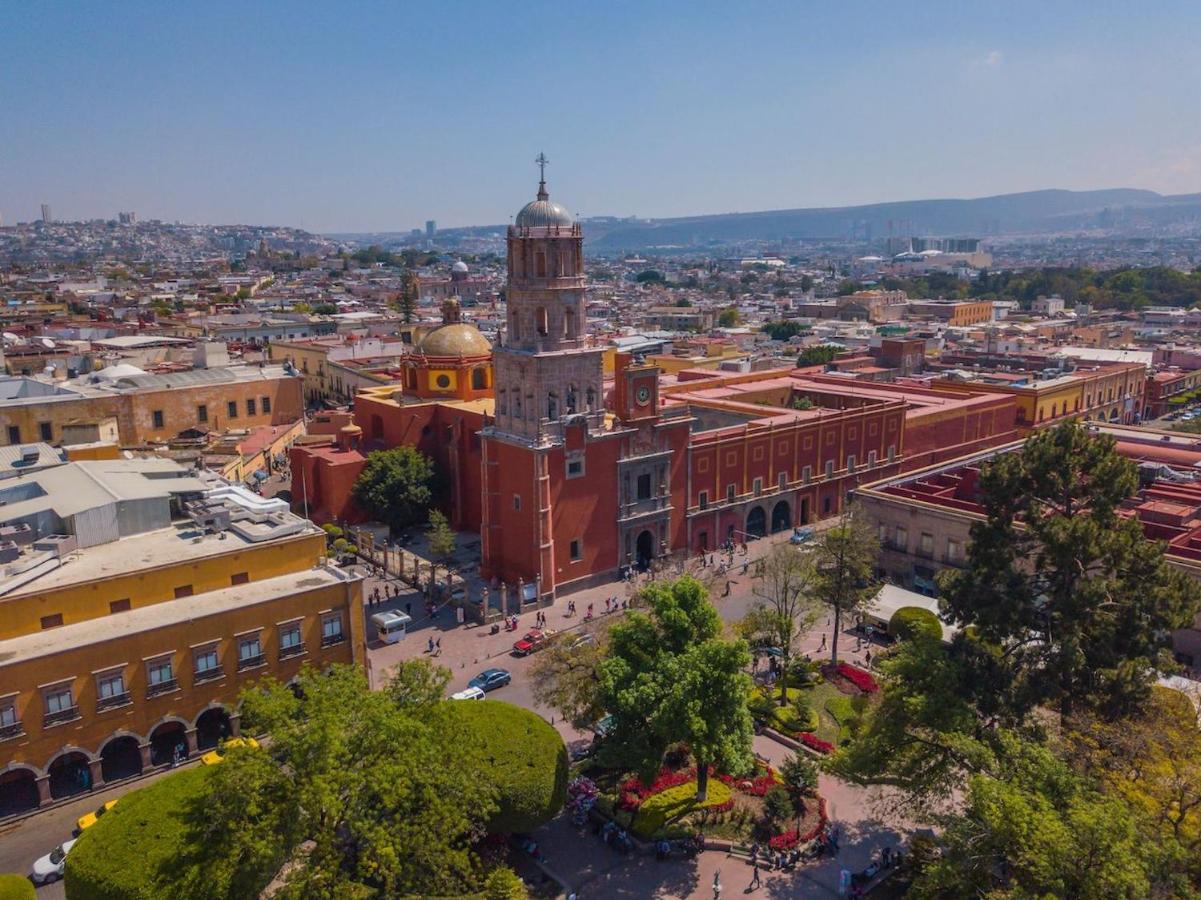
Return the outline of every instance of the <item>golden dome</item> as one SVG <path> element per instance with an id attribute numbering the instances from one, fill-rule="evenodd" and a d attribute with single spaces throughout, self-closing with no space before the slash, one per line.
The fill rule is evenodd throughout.
<path id="1" fill-rule="evenodd" d="M 448 358 L 488 356 L 492 350 L 492 345 L 474 325 L 462 323 L 441 326 L 428 334 L 419 343 L 418 350 L 426 356 Z"/>

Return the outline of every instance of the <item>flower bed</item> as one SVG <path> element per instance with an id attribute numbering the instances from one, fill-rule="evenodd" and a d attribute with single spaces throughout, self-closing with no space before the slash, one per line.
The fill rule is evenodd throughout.
<path id="1" fill-rule="evenodd" d="M 796 738 L 804 745 L 809 748 L 823 754 L 829 754 L 835 751 L 835 747 L 833 743 L 823 740 L 813 733 L 807 732 L 802 732 L 797 734 Z"/>
<path id="2" fill-rule="evenodd" d="M 769 765 L 756 762 L 756 775 L 750 778 L 737 779 L 727 774 L 721 774 L 716 777 L 739 792 L 749 796 L 760 798 L 764 797 L 771 788 L 782 783 L 778 773 Z"/>
<path id="3" fill-rule="evenodd" d="M 838 676 L 848 681 L 864 693 L 878 693 L 879 686 L 874 677 L 866 670 L 844 663 L 839 663 L 834 670 Z"/>
<path id="4" fill-rule="evenodd" d="M 692 812 L 704 809 L 727 811 L 733 808 L 734 802 L 731 789 L 719 780 L 711 780 L 708 786 L 706 800 L 698 801 L 695 796 L 697 787 L 695 779 L 658 792 L 650 797 L 642 804 L 632 822 L 631 830 L 644 839 L 650 838 L 666 825 Z"/>
<path id="5" fill-rule="evenodd" d="M 794 829 L 775 836 L 769 839 L 769 846 L 772 850 L 781 851 L 788 851 L 817 838 L 822 832 L 828 821 L 825 799 L 818 797 L 817 820 L 812 825 L 807 822 L 802 824 L 803 830 Z"/>

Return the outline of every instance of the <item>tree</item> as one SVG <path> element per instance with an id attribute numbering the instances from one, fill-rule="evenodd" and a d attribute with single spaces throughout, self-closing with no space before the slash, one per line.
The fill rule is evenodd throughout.
<path id="1" fill-rule="evenodd" d="M 553 709 L 576 729 L 582 730 L 595 724 L 606 715 L 599 677 L 599 666 L 605 654 L 605 637 L 603 633 L 592 632 L 596 639 L 591 642 L 576 644 L 572 641 L 560 640 L 552 642 L 538 654 L 531 668 L 532 693 L 539 704 Z"/>
<path id="2" fill-rule="evenodd" d="M 786 319 L 764 323 L 762 327 L 763 332 L 767 333 L 773 340 L 786 341 L 796 335 L 809 332 L 810 327 L 796 320 Z"/>
<path id="3" fill-rule="evenodd" d="M 813 280 L 811 276 L 807 274 L 802 274 L 800 281 L 800 287 L 803 292 L 808 293 L 813 287 Z"/>
<path id="4" fill-rule="evenodd" d="M 354 486 L 354 500 L 386 524 L 395 532 L 420 521 L 429 508 L 434 496 L 435 475 L 432 461 L 414 447 L 403 445 L 389 450 L 371 452 L 364 468 Z"/>
<path id="5" fill-rule="evenodd" d="M 429 523 L 427 534 L 430 553 L 436 558 L 442 561 L 448 560 L 455 551 L 455 533 L 449 526 L 446 516 L 440 511 L 436 509 L 430 509 L 428 516 Z"/>
<path id="6" fill-rule="evenodd" d="M 661 271 L 651 269 L 640 271 L 635 277 L 636 282 L 640 284 L 657 283 L 663 283 L 665 279 Z"/>
<path id="7" fill-rule="evenodd" d="M 721 621 L 702 584 L 688 575 L 671 582 L 656 582 L 645 588 L 639 599 L 649 612 L 635 611 L 610 629 L 610 647 L 599 668 L 602 704 L 613 718 L 613 729 L 603 748 L 648 773 L 657 769 L 669 744 L 687 742 L 697 763 L 699 801 L 706 797 L 710 764 L 724 765 L 728 771 L 743 772 L 751 766 L 752 721 L 747 705 L 752 682 L 744 670 L 751 660 L 746 642 L 721 639 Z"/>
<path id="8" fill-rule="evenodd" d="M 879 541 L 866 519 L 858 509 L 851 507 L 844 513 L 839 522 L 822 533 L 817 542 L 815 550 L 816 579 L 815 590 L 818 598 L 833 609 L 833 630 L 830 644 L 832 662 L 837 663 L 838 641 L 843 618 L 856 612 L 875 596 L 878 588 L 873 576 L 879 554 Z"/>
<path id="9" fill-rule="evenodd" d="M 782 671 L 790 670 L 796 644 L 816 621 L 820 604 L 815 595 L 816 575 L 812 555 L 786 543 L 777 545 L 760 564 L 760 574 L 753 586 L 754 604 L 740 624 L 741 632 L 755 645 L 779 648 Z M 779 706 L 787 704 L 787 678 L 780 678 Z"/>
<path id="10" fill-rule="evenodd" d="M 793 753 L 782 762 L 779 771 L 782 785 L 787 790 L 794 813 L 799 821 L 805 811 L 807 798 L 815 794 L 819 780 L 819 771 L 815 762 L 808 756 Z"/>
<path id="11" fill-rule="evenodd" d="M 718 326 L 726 328 L 736 327 L 740 321 L 740 316 L 738 310 L 732 306 L 722 310 L 718 317 Z"/>
<path id="12" fill-rule="evenodd" d="M 675 301 L 674 306 L 678 308 L 689 308 L 693 306 L 692 301 L 685 297 L 681 297 Z"/>
<path id="13" fill-rule="evenodd" d="M 832 361 L 839 353 L 843 352 L 841 347 L 824 344 L 805 348 L 799 355 L 797 365 L 801 367 L 817 365 L 825 365 Z"/>
<path id="14" fill-rule="evenodd" d="M 328 303 L 322 303 L 313 307 L 313 313 L 319 315 L 333 315 L 337 313 L 338 309 L 336 304 Z"/>
<path id="15" fill-rule="evenodd" d="M 518 875 L 510 868 L 506 866 L 498 866 L 489 873 L 484 883 L 484 900 L 526 900 L 529 895 L 524 883 Z"/>
<path id="16" fill-rule="evenodd" d="M 1053 704 L 1066 715 L 1079 704 L 1117 714 L 1132 709 L 1145 699 L 1157 668 L 1166 662 L 1171 632 L 1192 622 L 1201 593 L 1197 583 L 1167 565 L 1160 542 L 1147 540 L 1137 519 L 1118 514 L 1123 503 L 1138 487 L 1135 464 L 1116 454 L 1112 437 L 1092 434 L 1073 422 L 1031 435 L 1020 453 L 1004 453 L 983 469 L 980 482 L 986 519 L 972 525 L 970 550 L 963 570 L 945 570 L 939 577 L 942 609 L 954 621 L 973 628 L 983 643 L 998 649 L 997 661 L 1007 683 L 1000 685 L 1017 711 L 1031 712 L 1038 704 Z"/>

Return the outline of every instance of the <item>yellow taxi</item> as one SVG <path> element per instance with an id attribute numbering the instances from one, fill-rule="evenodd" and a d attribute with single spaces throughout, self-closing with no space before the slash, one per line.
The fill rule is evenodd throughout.
<path id="1" fill-rule="evenodd" d="M 76 826 L 76 835 L 82 832 L 96 823 L 100 817 L 113 808 L 118 803 L 118 799 L 113 799 L 108 801 L 96 810 L 88 813 L 78 819 Z"/>
<path id="2" fill-rule="evenodd" d="M 214 749 L 209 751 L 201 756 L 201 762 L 206 765 L 213 765 L 223 761 L 223 755 L 221 751 L 233 747 L 245 746 L 256 748 L 260 746 L 257 740 L 253 738 L 236 737 L 225 741 L 221 745 L 220 749 Z"/>

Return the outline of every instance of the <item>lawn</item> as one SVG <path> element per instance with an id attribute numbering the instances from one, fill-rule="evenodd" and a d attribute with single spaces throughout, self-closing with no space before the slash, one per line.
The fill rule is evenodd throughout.
<path id="1" fill-rule="evenodd" d="M 700 802 L 696 801 L 697 782 L 693 781 L 665 790 L 646 799 L 635 814 L 631 829 L 638 837 L 648 839 L 665 826 L 689 813 L 726 804 L 732 799 L 733 793 L 731 788 L 716 778 L 709 778 L 706 800 Z"/>
<path id="2" fill-rule="evenodd" d="M 861 715 L 872 702 L 876 695 L 848 695 L 829 682 L 823 682 L 808 690 L 808 699 L 812 708 L 817 714 L 817 726 L 813 731 L 818 737 L 837 746 L 845 742 L 852 731 L 851 721 Z"/>
<path id="3" fill-rule="evenodd" d="M 816 716 L 813 709 L 809 705 L 811 691 L 807 688 L 787 687 L 787 705 L 779 706 L 779 687 L 772 687 L 766 694 L 761 687 L 755 687 L 752 691 L 748 706 L 754 716 L 776 730 L 790 734 L 800 731 L 809 731 L 816 725 Z"/>

